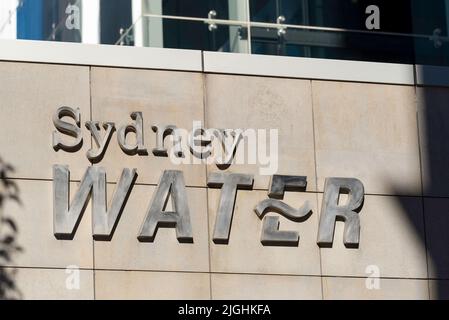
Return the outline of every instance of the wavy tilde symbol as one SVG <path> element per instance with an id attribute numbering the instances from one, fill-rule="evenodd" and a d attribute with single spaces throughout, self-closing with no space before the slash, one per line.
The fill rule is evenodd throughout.
<path id="1" fill-rule="evenodd" d="M 272 212 L 278 213 L 290 220 L 297 222 L 305 221 L 312 214 L 312 208 L 310 202 L 306 201 L 299 209 L 294 208 L 282 201 L 277 199 L 270 199 L 274 197 L 283 199 L 284 190 L 296 190 L 305 188 L 307 182 L 306 177 L 298 176 L 284 176 L 276 175 L 272 178 L 270 190 L 268 194 L 271 198 L 263 200 L 256 206 L 254 210 L 258 217 L 263 220 L 263 225 L 261 237 L 261 244 L 269 246 L 297 246 L 299 242 L 299 235 L 297 231 L 283 231 L 279 229 L 280 223 L 278 216 L 266 216 L 267 213 Z"/>
<path id="2" fill-rule="evenodd" d="M 312 210 L 311 206 L 310 201 L 307 200 L 300 208 L 296 209 L 282 201 L 274 199 L 265 199 L 258 204 L 255 208 L 256 213 L 261 219 L 269 212 L 275 212 L 293 221 L 301 222 L 306 220 L 310 214 Z"/>

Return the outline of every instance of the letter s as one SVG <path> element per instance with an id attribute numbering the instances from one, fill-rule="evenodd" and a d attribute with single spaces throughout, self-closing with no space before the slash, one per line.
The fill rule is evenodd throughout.
<path id="1" fill-rule="evenodd" d="M 56 152 L 61 149 L 67 152 L 76 152 L 81 148 L 83 139 L 81 134 L 80 123 L 81 119 L 80 108 L 74 109 L 64 106 L 58 109 L 53 116 L 53 121 L 54 125 L 57 130 L 53 132 L 53 147 Z M 76 139 L 73 143 L 69 144 L 63 142 L 59 135 L 57 131 L 75 138 Z M 63 117 L 69 117 L 75 120 L 76 125 L 63 121 L 62 120 Z"/>

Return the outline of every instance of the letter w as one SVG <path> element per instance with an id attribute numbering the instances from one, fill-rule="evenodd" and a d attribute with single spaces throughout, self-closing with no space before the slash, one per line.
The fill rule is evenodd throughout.
<path id="1" fill-rule="evenodd" d="M 108 211 L 107 204 L 106 173 L 103 167 L 90 167 L 86 170 L 79 187 L 70 205 L 70 173 L 67 166 L 55 165 L 53 168 L 53 198 L 54 234 L 57 239 L 63 239 L 72 240 L 75 234 L 91 195 L 93 199 L 92 208 L 92 219 L 93 237 L 97 240 L 110 240 L 112 236 L 133 185 L 137 176 L 136 169 L 125 169 L 123 170 Z"/>

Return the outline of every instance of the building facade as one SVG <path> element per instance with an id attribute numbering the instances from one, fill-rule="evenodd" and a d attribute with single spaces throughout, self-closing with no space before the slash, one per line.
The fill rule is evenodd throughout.
<path id="1" fill-rule="evenodd" d="M 398 51 L 382 57 L 389 62 L 373 62 L 369 55 L 350 56 L 332 57 L 331 50 L 300 46 L 273 52 L 269 45 L 238 35 L 239 48 L 252 48 L 246 53 L 208 51 L 204 48 L 167 48 L 166 30 L 171 24 L 129 29 L 124 21 L 116 42 L 131 41 L 117 46 L 84 44 L 89 29 L 65 28 L 62 33 L 28 27 L 27 6 L 31 4 L 24 1 L 15 17 L 17 28 L 10 28 L 11 39 L 0 39 L 0 160 L 1 262 L 0 293 L 3 299 L 448 299 L 449 257 L 448 251 L 449 193 L 447 186 L 449 75 L 444 59 L 428 65 L 415 60 L 420 52 L 412 41 L 412 61 L 396 61 Z M 162 48 L 148 48 L 137 44 L 154 31 Z M 159 5 L 166 16 L 183 9 L 180 3 L 162 1 Z M 268 6 L 261 6 L 252 19 L 270 23 Z M 62 41 L 15 40 L 22 36 L 36 39 L 49 32 Z M 113 2 L 127 8 L 136 13 L 135 2 Z M 114 37 L 99 29 L 97 35 L 109 43 Z M 85 15 L 81 20 L 69 19 L 72 24 L 86 25 Z M 304 7 L 288 8 L 286 12 L 302 12 Z M 209 30 L 211 24 L 190 20 Z M 438 51 L 447 45 L 443 33 Z M 232 34 L 226 33 L 219 41 L 227 42 Z M 232 1 L 224 2 L 230 15 Z M 307 57 L 289 57 L 296 52 Z M 134 30 L 128 41 L 126 30 Z"/>

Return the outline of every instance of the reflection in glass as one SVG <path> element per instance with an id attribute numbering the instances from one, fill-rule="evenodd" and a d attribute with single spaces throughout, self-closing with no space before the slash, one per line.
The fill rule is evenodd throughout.
<path id="1" fill-rule="evenodd" d="M 20 1 L 9 1 L 12 8 L 17 7 L 16 17 L 17 21 L 17 39 L 40 40 L 76 42 L 81 42 L 81 1 L 59 0 L 22 0 Z"/>
<path id="2" fill-rule="evenodd" d="M 225 52 L 248 53 L 248 41 L 242 38 L 241 34 L 245 33 L 245 28 L 238 25 L 213 25 L 200 21 L 189 21 L 183 20 L 152 17 L 147 17 L 143 16 L 124 36 L 135 40 L 135 45 L 139 46 L 171 48 L 190 49 L 213 51 Z"/>
<path id="3" fill-rule="evenodd" d="M 283 33 L 279 35 L 279 29 L 275 28 L 252 28 L 251 32 L 252 38 L 252 52 L 256 54 L 265 54 L 291 56 L 335 59 L 390 62 L 397 63 L 414 63 L 415 59 L 413 48 L 414 42 L 412 37 L 406 37 L 370 34 L 366 33 L 326 31 L 299 29 L 288 29 Z"/>
<path id="4" fill-rule="evenodd" d="M 0 0 L 0 39 L 21 39 L 135 46 L 160 47 L 292 56 L 389 62 L 449 65 L 449 0 L 242 0 Z M 368 30 L 366 26 L 367 13 L 365 12 L 368 5 L 377 5 L 380 11 L 380 30 Z"/>
<path id="5" fill-rule="evenodd" d="M 216 19 L 233 20 L 238 20 L 242 21 L 247 19 L 246 0 L 161 0 L 163 1 L 158 0 L 155 2 L 160 2 L 162 10 L 159 12 L 150 10 L 148 13 L 156 13 L 166 15 L 192 17 L 207 18 L 210 11 L 212 10 L 216 12 Z M 147 0 L 147 2 L 152 2 L 155 0 Z"/>

